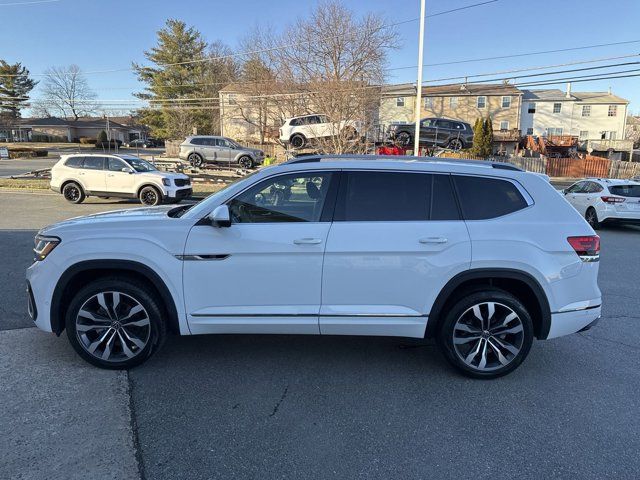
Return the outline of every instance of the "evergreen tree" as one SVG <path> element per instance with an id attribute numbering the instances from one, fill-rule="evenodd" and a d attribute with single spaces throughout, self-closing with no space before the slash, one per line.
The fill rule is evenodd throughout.
<path id="1" fill-rule="evenodd" d="M 108 141 L 108 137 L 105 131 L 103 129 L 97 136 L 97 143 L 98 145 L 102 144 L 106 144 Z"/>
<path id="2" fill-rule="evenodd" d="M 483 124 L 483 157 L 488 157 L 492 155 L 493 151 L 493 133 L 492 120 L 488 115 Z"/>
<path id="3" fill-rule="evenodd" d="M 481 118 L 477 118 L 474 124 L 473 129 L 474 136 L 473 139 L 473 145 L 471 151 L 472 154 L 479 157 L 482 156 L 482 148 L 484 136 L 483 122 Z"/>
<path id="4" fill-rule="evenodd" d="M 9 64 L 5 60 L 0 60 L 0 116 L 16 119 L 20 117 L 22 108 L 26 106 L 29 99 L 29 94 L 38 82 L 29 78 L 29 71 L 19 63 Z"/>
<path id="5" fill-rule="evenodd" d="M 143 122 L 150 125 L 153 136 L 163 138 L 181 138 L 189 134 L 195 129 L 201 134 L 211 133 L 211 107 L 218 105 L 217 99 L 208 101 L 200 99 L 206 98 L 204 86 L 207 68 L 206 55 L 207 44 L 202 38 L 200 32 L 179 20 L 169 19 L 163 28 L 157 32 L 157 45 L 144 53 L 146 58 L 154 66 L 133 65 L 140 81 L 146 84 L 146 91 L 136 95 L 140 98 L 148 100 L 151 107 L 140 112 Z"/>

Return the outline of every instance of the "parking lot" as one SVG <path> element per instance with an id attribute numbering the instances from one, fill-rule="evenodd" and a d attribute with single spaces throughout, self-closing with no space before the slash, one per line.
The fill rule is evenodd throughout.
<path id="1" fill-rule="evenodd" d="M 0 360 L 0 478 L 349 478 L 594 478 L 636 479 L 640 470 L 640 367 L 640 298 L 638 294 L 640 227 L 623 227 L 603 229 L 600 280 L 604 303 L 602 322 L 588 332 L 534 344 L 527 361 L 511 375 L 490 382 L 467 379 L 451 370 L 431 342 L 400 339 L 299 336 L 234 336 L 170 337 L 162 350 L 141 367 L 124 373 L 92 368 L 73 353 L 64 335 L 60 339 L 35 329 L 27 316 L 23 274 L 32 259 L 33 236 L 40 227 L 67 218 L 106 210 L 139 206 L 134 202 L 92 199 L 81 205 L 69 205 L 59 195 L 0 191 Z"/>

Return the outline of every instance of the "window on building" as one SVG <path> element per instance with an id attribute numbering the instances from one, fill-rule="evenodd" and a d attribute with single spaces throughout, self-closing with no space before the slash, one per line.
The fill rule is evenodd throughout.
<path id="1" fill-rule="evenodd" d="M 431 97 L 425 97 L 424 100 L 424 109 L 433 108 L 434 103 L 434 99 Z"/>
<path id="2" fill-rule="evenodd" d="M 590 117 L 591 113 L 591 105 L 583 105 L 582 108 L 582 117 Z"/>
<path id="3" fill-rule="evenodd" d="M 236 105 L 237 103 L 237 101 L 236 94 L 228 94 L 228 104 L 231 105 Z"/>
<path id="4" fill-rule="evenodd" d="M 561 113 L 562 105 L 561 103 L 554 103 L 553 106 L 553 113 Z"/>
<path id="5" fill-rule="evenodd" d="M 509 181 L 483 177 L 454 175 L 454 177 L 464 218 L 468 220 L 479 220 L 499 217 L 525 208 L 529 205 L 515 185 Z"/>
<path id="6" fill-rule="evenodd" d="M 486 108 L 486 96 L 478 96 L 477 99 L 477 108 L 482 109 Z"/>
<path id="7" fill-rule="evenodd" d="M 458 97 L 450 97 L 449 101 L 450 107 L 451 109 L 457 108 L 458 104 Z"/>
<path id="8" fill-rule="evenodd" d="M 532 127 L 528 127 L 530 128 L 527 128 L 526 135 L 533 135 L 534 129 Z"/>
<path id="9" fill-rule="evenodd" d="M 405 105 L 405 97 L 397 97 L 396 100 L 396 106 L 399 107 L 404 107 Z"/>
<path id="10" fill-rule="evenodd" d="M 608 115 L 609 117 L 613 117 L 617 116 L 617 105 L 609 105 L 608 110 Z"/>
<path id="11" fill-rule="evenodd" d="M 547 136 L 561 136 L 563 133 L 563 128 L 551 127 L 546 129 Z"/>
<path id="12" fill-rule="evenodd" d="M 601 132 L 601 139 L 611 140 L 615 140 L 617 135 L 617 132 L 615 131 L 605 131 Z"/>
<path id="13" fill-rule="evenodd" d="M 500 129 L 501 131 L 505 131 L 509 129 L 509 122 L 507 121 L 501 121 L 500 124 Z"/>
<path id="14" fill-rule="evenodd" d="M 503 96 L 502 99 L 502 108 L 509 108 L 511 105 L 511 96 Z"/>
<path id="15" fill-rule="evenodd" d="M 579 139 L 583 140 L 588 139 L 589 135 L 589 132 L 584 130 L 581 130 L 579 133 Z"/>
<path id="16" fill-rule="evenodd" d="M 536 104 L 533 102 L 529 102 L 528 105 L 528 113 L 531 114 L 535 113 L 536 111 Z"/>

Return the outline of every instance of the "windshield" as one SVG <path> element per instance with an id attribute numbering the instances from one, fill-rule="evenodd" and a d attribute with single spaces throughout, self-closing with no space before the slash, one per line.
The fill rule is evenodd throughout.
<path id="1" fill-rule="evenodd" d="M 150 163 L 146 161 L 136 157 L 127 157 L 124 158 L 135 171 L 140 172 L 146 172 L 157 171 L 156 167 Z"/>

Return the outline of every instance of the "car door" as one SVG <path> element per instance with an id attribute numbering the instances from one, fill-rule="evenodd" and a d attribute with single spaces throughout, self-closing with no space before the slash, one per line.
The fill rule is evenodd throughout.
<path id="1" fill-rule="evenodd" d="M 232 223 L 229 228 L 216 228 L 202 221 L 191 229 L 185 246 L 183 274 L 184 296 L 191 333 L 288 333 L 319 334 L 318 317 L 321 298 L 322 263 L 336 191 L 335 174 L 325 171 L 307 172 L 276 175 L 263 180 L 247 189 L 228 202 Z"/>
<path id="2" fill-rule="evenodd" d="M 420 123 L 420 139 L 419 141 L 421 145 L 431 146 L 435 145 L 436 139 L 436 133 L 435 120 L 431 119 L 423 119 Z"/>
<path id="3" fill-rule="evenodd" d="M 217 152 L 216 150 L 217 158 L 218 162 L 226 164 L 227 166 L 231 166 L 232 161 L 235 159 L 235 150 L 230 143 L 226 139 L 222 138 L 217 138 L 216 141 Z"/>
<path id="4" fill-rule="evenodd" d="M 574 184 L 565 190 L 565 197 L 570 204 L 580 213 L 583 215 L 586 211 L 586 191 L 588 187 L 589 182 L 585 181 L 581 181 Z"/>
<path id="5" fill-rule="evenodd" d="M 107 161 L 106 180 L 106 191 L 116 193 L 135 194 L 135 170 L 133 169 L 122 160 L 114 157 L 109 157 L 105 160 Z"/>
<path id="6" fill-rule="evenodd" d="M 453 125 L 451 121 L 447 120 L 436 120 L 436 143 L 439 145 L 446 145 L 452 136 L 454 136 L 453 131 Z"/>
<path id="7" fill-rule="evenodd" d="M 83 168 L 79 173 L 83 187 L 86 192 L 104 192 L 106 189 L 106 173 L 104 167 L 105 161 L 105 157 L 99 156 L 84 156 Z"/>
<path id="8" fill-rule="evenodd" d="M 343 172 L 332 226 L 328 237 L 323 270 L 320 328 L 322 334 L 390 335 L 420 337 L 424 334 L 430 307 L 448 279 L 469 268 L 471 257 L 471 246 L 465 223 L 461 220 L 449 175 L 414 172 L 357 170 Z"/>

